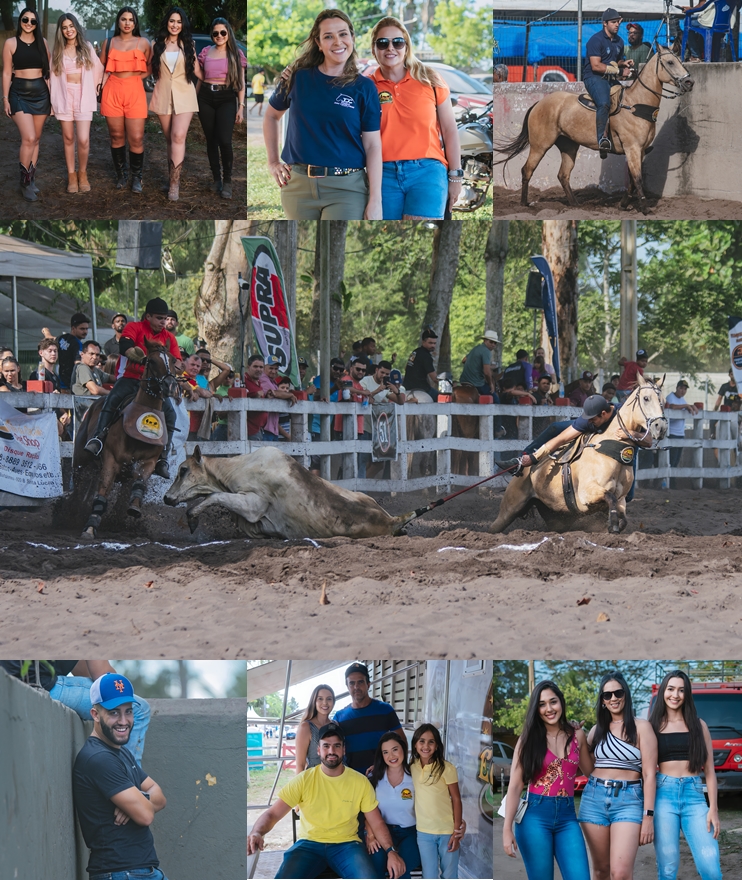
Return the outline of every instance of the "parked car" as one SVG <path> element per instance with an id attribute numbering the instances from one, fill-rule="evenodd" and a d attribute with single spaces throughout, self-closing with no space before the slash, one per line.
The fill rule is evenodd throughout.
<path id="1" fill-rule="evenodd" d="M 296 730 L 292 729 L 290 730 L 286 730 L 284 734 L 284 739 L 289 740 L 295 740 L 296 738 Z"/>
<path id="2" fill-rule="evenodd" d="M 503 777 L 506 788 L 509 784 L 512 762 L 514 751 L 513 747 L 506 743 L 498 741 L 494 741 L 492 745 L 492 771 L 493 787 L 495 791 L 499 790 Z"/>
<path id="3" fill-rule="evenodd" d="M 204 48 L 213 44 L 210 36 L 205 34 L 192 34 L 195 46 L 196 54 L 198 56 Z M 153 91 L 154 87 L 154 79 L 150 74 L 144 81 L 145 90 L 149 92 Z M 236 45 L 247 58 L 247 51 L 246 44 L 239 40 L 236 40 Z M 152 37 L 148 34 L 148 38 L 152 41 Z"/>

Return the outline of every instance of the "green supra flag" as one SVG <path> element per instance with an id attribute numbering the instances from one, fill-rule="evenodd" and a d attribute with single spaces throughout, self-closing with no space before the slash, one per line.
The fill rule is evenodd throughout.
<path id="1" fill-rule="evenodd" d="M 258 348 L 263 357 L 273 356 L 279 360 L 279 373 L 289 378 L 293 387 L 300 388 L 300 379 L 294 338 L 284 290 L 284 281 L 277 255 L 270 239 L 263 237 L 241 237 L 248 262 L 250 304 L 253 329 Z"/>

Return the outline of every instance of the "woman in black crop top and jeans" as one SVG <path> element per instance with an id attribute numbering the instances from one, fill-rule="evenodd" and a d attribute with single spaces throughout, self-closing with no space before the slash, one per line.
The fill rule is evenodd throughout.
<path id="1" fill-rule="evenodd" d="M 20 161 L 20 183 L 23 196 L 30 201 L 36 201 L 38 190 L 34 181 L 37 165 L 40 139 L 44 123 L 51 110 L 50 96 L 48 84 L 50 56 L 48 46 L 42 35 L 37 11 L 25 7 L 19 15 L 16 36 L 6 40 L 3 50 L 3 102 L 5 114 L 13 119 L 21 134 Z"/>
<path id="2" fill-rule="evenodd" d="M 717 800 L 717 784 L 714 766 L 712 742 L 707 724 L 698 717 L 693 700 L 691 683 L 686 673 L 674 669 L 663 678 L 650 713 L 650 721 L 658 739 L 658 765 L 655 819 L 655 848 L 659 880 L 676 880 L 680 864 L 680 832 L 681 828 L 693 856 L 695 865 L 702 880 L 722 880 L 717 840 L 720 828 Z M 701 772 L 705 776 L 708 804 L 705 796 Z"/>

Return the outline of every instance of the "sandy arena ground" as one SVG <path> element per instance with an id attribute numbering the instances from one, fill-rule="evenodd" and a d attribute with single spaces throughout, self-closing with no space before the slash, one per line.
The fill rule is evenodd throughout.
<path id="1" fill-rule="evenodd" d="M 620 208 L 622 193 L 607 194 L 595 187 L 574 190 L 578 207 L 569 207 L 561 185 L 541 191 L 531 185 L 529 192 L 529 208 L 520 205 L 520 189 L 514 191 L 496 185 L 493 191 L 495 219 L 538 220 L 557 218 L 562 219 L 603 219 L 607 217 L 617 219 L 630 219 L 643 216 L 633 204 L 626 212 Z M 647 194 L 649 210 L 647 217 L 652 219 L 701 220 L 742 219 L 742 203 L 728 200 L 708 200 L 692 197 L 680 197 L 664 198 Z"/>
<path id="2" fill-rule="evenodd" d="M 423 650 L 426 657 L 579 658 L 739 656 L 742 634 L 742 527 L 738 490 L 640 490 L 629 508 L 630 525 L 622 536 L 608 536 L 603 515 L 581 521 L 579 531 L 548 533 L 535 513 L 501 536 L 487 533 L 502 493 L 466 493 L 411 525 L 408 537 L 356 540 L 338 538 L 316 542 L 242 539 L 225 511 L 203 521 L 193 537 L 188 532 L 183 511 L 150 504 L 141 523 L 105 521 L 98 545 L 80 545 L 76 533 L 53 528 L 50 509 L 0 514 L 0 652 L 14 656 L 39 644 L 40 634 L 51 653 L 115 645 L 134 657 L 325 657 L 369 654 L 382 658 Z M 380 499 L 391 512 L 415 509 L 425 501 L 421 495 Z M 325 581 L 330 604 L 319 605 Z"/>

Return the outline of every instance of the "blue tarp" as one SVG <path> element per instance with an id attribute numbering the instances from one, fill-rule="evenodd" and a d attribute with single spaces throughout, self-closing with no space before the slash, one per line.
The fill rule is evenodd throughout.
<path id="1" fill-rule="evenodd" d="M 577 34 L 577 23 L 561 23 L 545 22 L 540 24 L 533 24 L 530 29 L 527 63 L 532 64 L 539 63 L 548 58 L 576 58 Z M 524 53 L 526 29 L 525 22 L 500 21 L 494 20 L 494 36 L 497 46 L 495 58 L 515 58 L 522 59 Z M 645 41 L 651 42 L 662 24 L 662 19 L 642 21 Z M 584 22 L 582 35 L 583 43 L 583 53 L 587 41 L 602 28 L 601 22 Z M 622 23 L 619 34 L 628 45 L 627 23 Z"/>

